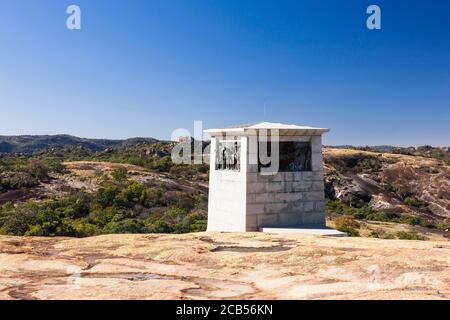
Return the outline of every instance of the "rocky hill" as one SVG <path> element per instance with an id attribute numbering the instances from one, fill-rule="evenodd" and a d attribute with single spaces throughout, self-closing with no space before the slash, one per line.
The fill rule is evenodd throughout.
<path id="1" fill-rule="evenodd" d="M 170 153 L 174 143 L 170 142 L 140 143 L 98 151 L 87 149 L 48 149 L 36 154 L 0 154 L 0 233 L 38 235 L 71 235 L 80 236 L 114 232 L 149 232 L 153 230 L 182 231 L 202 230 L 205 226 L 208 176 L 208 165 L 176 165 L 171 161 Z M 450 170 L 446 163 L 430 154 L 426 157 L 387 152 L 383 153 L 357 149 L 332 148 L 323 148 L 324 155 L 328 224 L 355 236 L 359 235 L 367 237 L 435 240 L 450 238 Z M 43 230 L 41 224 L 48 225 L 49 211 L 53 227 Z M 98 210 L 102 210 L 103 220 L 98 219 Z M 78 214 L 63 209 L 69 206 Z M 86 205 L 80 209 L 77 204 L 81 201 Z M 444 149 L 440 155 L 447 156 Z"/>
<path id="2" fill-rule="evenodd" d="M 327 206 L 330 219 L 356 219 L 355 225 L 362 235 L 387 238 L 396 238 L 395 234 L 406 237 L 405 230 L 397 229 L 402 225 L 409 225 L 409 231 L 424 235 L 425 237 L 409 235 L 414 238 L 426 238 L 432 234 L 439 234 L 449 239 L 450 217 L 450 167 L 441 160 L 417 156 L 389 153 L 380 153 L 351 149 L 324 148 L 325 176 L 326 195 L 329 200 Z"/>
<path id="3" fill-rule="evenodd" d="M 449 166 L 439 160 L 417 156 L 410 156 L 387 153 L 377 153 L 347 149 L 340 149 L 324 148 L 325 180 L 328 199 L 337 199 L 356 206 L 366 203 L 373 209 L 388 211 L 394 213 L 409 213 L 423 216 L 433 219 L 450 218 L 450 173 Z"/>
<path id="4" fill-rule="evenodd" d="M 82 148 L 93 151 L 101 151 L 110 148 L 123 148 L 145 143 L 155 143 L 159 141 L 153 138 L 132 138 L 124 140 L 93 139 L 81 138 L 69 135 L 23 135 L 21 136 L 0 136 L 0 153 L 30 153 L 43 152 L 52 149 L 59 149 Z"/>

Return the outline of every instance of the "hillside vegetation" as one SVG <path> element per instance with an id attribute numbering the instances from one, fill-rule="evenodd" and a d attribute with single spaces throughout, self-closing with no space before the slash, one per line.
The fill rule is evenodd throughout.
<path id="1" fill-rule="evenodd" d="M 31 153 L 44 152 L 50 149 L 79 148 L 79 149 L 83 148 L 92 151 L 101 151 L 110 148 L 124 148 L 138 144 L 158 142 L 153 138 L 134 138 L 123 140 L 93 139 L 81 138 L 68 135 L 24 135 L 22 136 L 0 136 L 0 153 Z"/>
<path id="2" fill-rule="evenodd" d="M 103 143 L 102 147 L 83 146 L 75 142 L 61 148 L 49 147 L 38 152 L 26 153 L 9 152 L 0 155 L 0 233 L 15 235 L 72 236 L 80 237 L 108 233 L 145 233 L 158 232 L 179 233 L 205 230 L 206 224 L 208 165 L 175 165 L 169 156 L 175 143 L 156 141 L 147 142 L 137 139 L 131 139 L 111 146 L 111 141 Z M 357 149 L 333 148 L 324 148 L 325 182 L 329 225 L 355 236 L 425 240 L 448 238 L 450 225 L 450 176 L 449 165 L 437 158 L 448 157 L 444 150 L 428 153 L 427 157 L 394 153 L 396 149 L 382 153 Z"/>
<path id="3" fill-rule="evenodd" d="M 419 234 L 438 233 L 447 238 L 450 225 L 450 173 L 449 166 L 442 161 L 437 159 L 388 153 L 378 153 L 349 149 L 324 148 L 326 196 L 329 200 L 327 206 L 330 219 L 342 225 L 341 228 L 353 235 L 358 235 L 360 228 L 365 229 L 365 235 L 374 237 L 426 239 Z M 392 223 L 409 225 L 408 230 L 393 230 L 387 233 L 385 229 L 392 229 Z M 380 222 L 387 223 L 386 228 Z"/>
<path id="4" fill-rule="evenodd" d="M 53 150 L 36 155 L 5 155 L 0 158 L 0 233 L 15 235 L 40 236 L 72 236 L 81 237 L 109 233 L 180 233 L 206 230 L 207 185 L 201 183 L 207 175 L 203 165 L 193 168 L 185 166 L 175 166 L 167 155 L 158 153 L 138 157 L 129 148 L 126 152 L 109 151 L 102 153 L 77 153 L 72 151 Z M 71 161 L 76 158 L 94 159 L 97 161 Z M 105 159 L 117 162 L 100 162 Z M 132 165 L 127 163 L 138 163 L 143 166 Z M 185 179 L 194 175 L 192 179 Z"/>

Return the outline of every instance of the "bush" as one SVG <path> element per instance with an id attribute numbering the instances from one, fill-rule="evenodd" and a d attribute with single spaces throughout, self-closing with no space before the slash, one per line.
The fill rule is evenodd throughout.
<path id="1" fill-rule="evenodd" d="M 144 205 L 148 207 L 160 206 L 162 203 L 161 198 L 162 200 L 163 193 L 162 191 L 155 188 L 146 188 L 145 193 L 145 203 Z"/>
<path id="2" fill-rule="evenodd" d="M 384 230 L 379 229 L 377 230 L 372 230 L 367 237 L 372 238 L 388 239 L 392 239 L 396 238 L 390 233 L 385 232 Z"/>
<path id="3" fill-rule="evenodd" d="M 39 220 L 38 209 L 35 205 L 29 203 L 17 208 L 6 208 L 7 211 L 2 213 L 2 215 L 0 218 L 0 226 L 2 233 L 6 234 L 22 236 L 28 231 L 31 225 L 37 224 Z"/>
<path id="4" fill-rule="evenodd" d="M 36 178 L 32 177 L 30 173 L 24 172 L 9 172 L 1 175 L 0 178 L 0 192 L 4 191 L 13 190 L 32 187 L 37 186 L 39 182 Z"/>
<path id="5" fill-rule="evenodd" d="M 360 226 L 358 222 L 352 217 L 350 216 L 341 216 L 343 217 L 338 217 L 335 222 L 336 229 L 342 232 L 346 233 L 350 236 L 359 236 L 359 232 L 358 230 Z"/>
<path id="6" fill-rule="evenodd" d="M 400 217 L 401 216 L 396 213 L 386 212 L 376 212 L 375 210 L 375 212 L 367 216 L 367 220 L 377 221 L 390 222 L 398 222 L 398 220 Z"/>
<path id="7" fill-rule="evenodd" d="M 153 233 L 170 233 L 174 232 L 174 230 L 172 226 L 168 223 L 166 221 L 154 219 L 155 218 L 150 218 L 145 221 L 145 225 L 147 229 L 148 232 Z"/>
<path id="8" fill-rule="evenodd" d="M 79 220 L 74 222 L 73 221 L 72 227 L 74 231 L 74 235 L 77 237 L 86 237 L 101 234 L 101 230 L 100 227 L 85 220 Z"/>
<path id="9" fill-rule="evenodd" d="M 404 203 L 407 205 L 415 207 L 421 209 L 421 208 L 425 208 L 429 206 L 429 202 L 428 204 L 427 202 L 416 198 L 411 196 L 409 196 L 404 199 Z"/>
<path id="10" fill-rule="evenodd" d="M 353 215 L 354 218 L 359 219 L 370 219 L 370 218 L 375 216 L 378 212 L 375 210 L 366 205 L 365 205 L 360 208 L 356 209 L 355 210 L 352 215 Z"/>
<path id="11" fill-rule="evenodd" d="M 379 230 L 375 231 L 376 230 L 372 230 L 368 235 L 369 238 L 380 238 L 380 234 Z"/>
<path id="12" fill-rule="evenodd" d="M 169 172 L 172 166 L 174 165 L 172 161 L 170 156 L 164 156 L 166 157 L 159 158 L 154 161 L 151 166 L 152 169 L 157 170 L 161 172 Z"/>
<path id="13" fill-rule="evenodd" d="M 124 168 L 123 167 L 115 169 L 111 172 L 111 176 L 113 177 L 113 179 L 119 182 L 125 181 L 126 180 L 128 175 L 128 171 Z"/>
<path id="14" fill-rule="evenodd" d="M 49 169 L 49 168 L 45 162 L 41 160 L 37 159 L 31 159 L 28 164 L 26 168 L 26 172 L 27 172 L 32 176 L 41 181 L 44 180 L 48 179 Z"/>
<path id="15" fill-rule="evenodd" d="M 371 173 L 378 172 L 381 168 L 381 161 L 375 158 L 364 158 L 366 159 L 359 160 L 356 166 L 356 168 L 357 172 L 364 173 Z"/>
<path id="16" fill-rule="evenodd" d="M 446 219 L 443 221 L 435 224 L 436 228 L 440 229 L 441 230 L 446 230 L 450 229 L 450 219 Z"/>
<path id="17" fill-rule="evenodd" d="M 178 164 L 179 165 L 174 165 L 170 168 L 169 173 L 172 177 L 176 178 L 180 178 L 187 179 L 195 181 L 202 180 L 207 180 L 207 176 L 205 175 L 208 171 L 209 170 L 209 166 L 205 164 L 184 165 Z"/>
<path id="18" fill-rule="evenodd" d="M 394 187 L 391 183 L 387 182 L 384 182 L 382 185 L 383 189 L 389 192 L 394 192 L 396 191 Z"/>
<path id="19" fill-rule="evenodd" d="M 118 187 L 114 185 L 108 185 L 102 188 L 101 188 L 96 192 L 95 197 L 95 202 L 99 204 L 102 208 L 105 208 L 113 205 L 116 198 L 116 197 L 119 193 L 120 192 Z"/>
<path id="20" fill-rule="evenodd" d="M 433 229 L 438 227 L 436 223 L 430 220 L 421 218 L 418 218 L 419 222 L 418 224 L 423 227 Z"/>
<path id="21" fill-rule="evenodd" d="M 182 223 L 184 219 L 186 219 L 188 211 L 186 209 L 174 206 L 172 206 L 167 209 L 164 213 L 164 214 L 163 218 L 168 221 L 175 225 L 178 224 Z"/>
<path id="22" fill-rule="evenodd" d="M 53 210 L 50 208 L 44 208 L 39 211 L 39 217 L 38 224 L 31 227 L 29 232 L 26 233 L 26 235 L 44 236 L 74 236 L 74 231 L 71 225 L 70 220 L 66 218 L 61 214 L 62 210 Z"/>
<path id="23" fill-rule="evenodd" d="M 353 213 L 353 209 L 343 202 L 338 200 L 329 200 L 326 205 L 326 209 L 327 213 L 346 214 L 351 214 Z"/>
<path id="24" fill-rule="evenodd" d="M 195 212 L 188 215 L 189 223 L 190 223 L 189 227 L 189 231 L 192 232 L 201 232 L 206 231 L 207 225 L 207 213 L 205 212 Z"/>
<path id="25" fill-rule="evenodd" d="M 119 208 L 115 206 L 109 206 L 111 207 L 103 208 L 93 208 L 93 209 L 90 213 L 90 218 L 96 225 L 100 226 L 104 226 L 110 222 L 116 217 L 120 219 L 120 218 L 124 218 L 123 217 L 124 210 Z"/>
<path id="26" fill-rule="evenodd" d="M 139 220 L 135 219 L 124 219 L 126 220 L 117 221 L 113 221 L 109 223 L 105 226 L 104 231 L 107 233 L 145 233 L 147 230 L 143 222 Z"/>
<path id="27" fill-rule="evenodd" d="M 129 184 L 126 188 L 122 190 L 121 194 L 122 198 L 126 200 L 126 206 L 131 206 L 132 203 L 137 203 L 144 204 L 146 200 L 147 195 L 146 188 L 144 184 L 139 182 L 133 181 L 133 182 Z"/>
<path id="28" fill-rule="evenodd" d="M 80 192 L 68 198 L 59 200 L 53 207 L 63 207 L 63 215 L 70 218 L 75 219 L 85 217 L 89 215 L 90 211 L 90 207 L 92 200 L 92 196 L 89 194 L 84 192 Z"/>
<path id="29" fill-rule="evenodd" d="M 420 235 L 418 235 L 416 231 L 408 231 L 410 232 L 403 231 L 399 231 L 398 233 L 397 231 L 397 236 L 399 239 L 410 240 L 426 240 L 426 238 Z"/>

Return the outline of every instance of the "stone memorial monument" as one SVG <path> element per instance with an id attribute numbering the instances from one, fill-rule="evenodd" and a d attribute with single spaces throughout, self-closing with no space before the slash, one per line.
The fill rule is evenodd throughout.
<path id="1" fill-rule="evenodd" d="M 256 231 L 273 228 L 285 229 L 294 228 L 325 228 L 325 209 L 322 148 L 322 135 L 329 129 L 263 122 L 256 124 L 205 130 L 211 137 L 208 219 L 207 231 Z"/>

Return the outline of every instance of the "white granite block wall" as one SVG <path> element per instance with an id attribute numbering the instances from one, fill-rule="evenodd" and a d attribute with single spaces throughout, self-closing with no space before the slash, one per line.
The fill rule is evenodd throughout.
<path id="1" fill-rule="evenodd" d="M 263 227 L 283 227 L 303 225 L 325 225 L 325 204 L 323 174 L 323 165 L 321 136 L 313 136 L 311 137 L 281 137 L 283 141 L 311 141 L 312 161 L 312 171 L 304 172 L 279 172 L 274 175 L 261 175 L 258 171 L 257 165 L 253 164 L 248 165 L 247 177 L 246 222 L 246 231 L 256 231 Z"/>
<path id="2" fill-rule="evenodd" d="M 246 182 L 247 168 L 243 164 L 247 163 L 247 137 L 239 137 L 241 143 L 241 167 L 239 171 L 225 170 L 215 170 L 216 155 L 214 151 L 218 143 L 218 138 L 212 138 L 211 143 L 210 181 L 208 205 L 208 222 L 207 231 L 246 231 L 246 191 L 247 187 Z"/>

